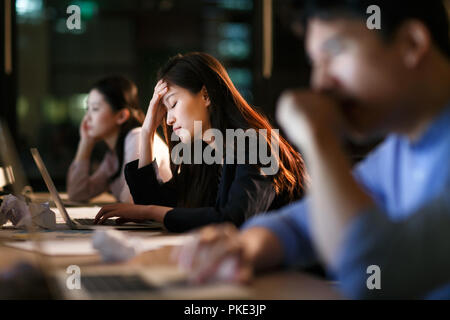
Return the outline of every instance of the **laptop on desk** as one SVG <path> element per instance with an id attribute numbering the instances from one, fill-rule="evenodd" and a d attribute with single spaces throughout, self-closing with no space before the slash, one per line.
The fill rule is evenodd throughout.
<path id="1" fill-rule="evenodd" d="M 72 219 L 69 215 L 66 209 L 46 167 L 37 149 L 32 147 L 30 150 L 34 160 L 56 206 L 68 227 L 74 230 L 82 230 L 98 228 L 106 226 L 115 228 L 116 229 L 160 229 L 164 226 L 159 222 L 151 221 L 143 223 L 129 223 L 122 225 L 116 224 L 114 220 L 110 219 L 106 220 L 104 224 L 100 225 L 94 224 L 94 219 L 90 218 L 84 219 Z"/>

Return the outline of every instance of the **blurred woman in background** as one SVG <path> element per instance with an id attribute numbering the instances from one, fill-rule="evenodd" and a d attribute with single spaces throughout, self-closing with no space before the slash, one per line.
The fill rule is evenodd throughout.
<path id="1" fill-rule="evenodd" d="M 125 180 L 123 170 L 126 163 L 139 158 L 139 152 L 141 128 L 145 115 L 139 107 L 137 87 L 133 82 L 122 76 L 109 76 L 100 80 L 92 86 L 87 99 L 87 110 L 80 126 L 80 139 L 75 157 L 69 169 L 67 176 L 67 191 L 70 199 L 74 201 L 86 201 L 105 191 L 110 191 L 118 201 L 128 203 L 133 202 L 130 192 Z M 160 169 L 161 179 L 168 180 L 171 176 L 168 148 L 162 139 L 156 134 L 154 141 L 154 149 L 156 160 Z M 94 173 L 90 174 L 90 160 L 92 151 L 96 143 L 102 141 L 107 144 L 108 150 L 98 168 Z"/>

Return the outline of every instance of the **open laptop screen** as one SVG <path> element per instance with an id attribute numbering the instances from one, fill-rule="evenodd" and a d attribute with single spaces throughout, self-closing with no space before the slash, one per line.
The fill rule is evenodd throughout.
<path id="1" fill-rule="evenodd" d="M 52 180 L 44 163 L 40 155 L 38 150 L 35 148 L 31 148 L 30 150 L 34 160 L 40 172 L 49 191 L 53 200 L 67 225 L 71 227 L 74 225 L 67 212 Z"/>
<path id="2" fill-rule="evenodd" d="M 2 121 L 0 121 L 0 166 L 1 168 L 0 173 L 0 177 L 1 183 L 0 187 L 12 187 L 12 192 L 16 195 L 21 195 L 24 191 L 25 186 L 27 186 L 27 182 L 21 162 L 19 160 L 17 152 L 8 128 L 6 124 Z"/>

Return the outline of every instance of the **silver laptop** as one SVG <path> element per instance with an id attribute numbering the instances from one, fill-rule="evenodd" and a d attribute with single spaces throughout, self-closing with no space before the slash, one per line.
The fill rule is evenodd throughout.
<path id="1" fill-rule="evenodd" d="M 55 203 L 57 208 L 61 214 L 66 224 L 70 229 L 79 230 L 93 229 L 104 226 L 113 227 L 117 229 L 160 229 L 163 227 L 161 223 L 153 221 L 149 221 L 144 223 L 129 223 L 122 225 L 115 224 L 115 221 L 110 219 L 106 220 L 104 224 L 100 225 L 94 224 L 94 219 L 71 219 L 60 197 L 44 163 L 37 149 L 31 147 L 30 151 L 52 198 Z"/>

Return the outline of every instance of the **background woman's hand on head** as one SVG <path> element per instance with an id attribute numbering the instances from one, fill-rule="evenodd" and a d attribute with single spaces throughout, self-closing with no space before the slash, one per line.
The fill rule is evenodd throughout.
<path id="1" fill-rule="evenodd" d="M 98 142 L 98 139 L 95 138 L 89 135 L 89 129 L 87 120 L 88 118 L 88 114 L 86 113 L 81 122 L 79 131 L 80 135 L 80 140 L 86 144 L 91 145 L 93 145 Z"/>

